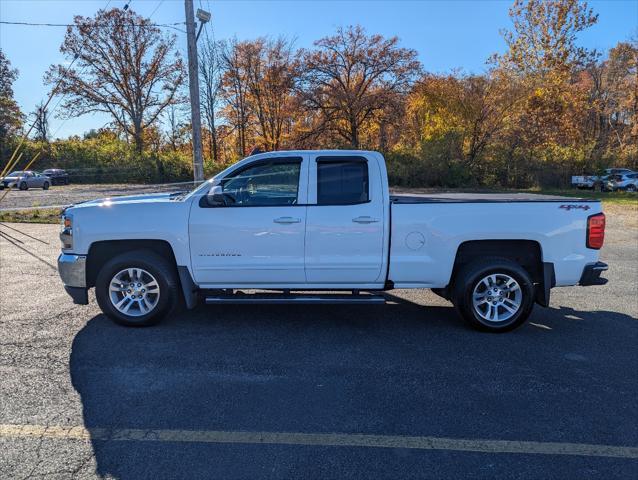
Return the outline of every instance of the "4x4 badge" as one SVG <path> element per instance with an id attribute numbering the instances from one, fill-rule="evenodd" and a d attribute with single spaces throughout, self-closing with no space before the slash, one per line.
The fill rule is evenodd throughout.
<path id="1" fill-rule="evenodd" d="M 560 208 L 569 211 L 573 209 L 581 209 L 586 211 L 590 209 L 591 208 L 589 205 L 585 204 L 586 205 L 578 204 L 564 204 L 559 207 Z"/>

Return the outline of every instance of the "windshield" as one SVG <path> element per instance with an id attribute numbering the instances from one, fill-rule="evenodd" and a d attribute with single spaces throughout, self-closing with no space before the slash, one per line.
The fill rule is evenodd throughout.
<path id="1" fill-rule="evenodd" d="M 24 172 L 22 171 L 15 171 L 8 175 L 9 177 L 20 176 L 24 174 Z"/>

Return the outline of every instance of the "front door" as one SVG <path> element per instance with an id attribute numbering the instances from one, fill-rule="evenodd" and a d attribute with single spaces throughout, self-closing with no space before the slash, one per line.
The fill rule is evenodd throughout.
<path id="1" fill-rule="evenodd" d="M 309 284 L 369 284 L 383 282 L 386 276 L 382 273 L 384 237 L 384 207 L 380 173 L 376 164 L 361 156 L 318 156 L 310 161 L 310 184 L 316 187 L 310 190 L 315 198 L 309 199 L 306 233 L 306 276 Z"/>
<path id="2" fill-rule="evenodd" d="M 235 170 L 221 181 L 222 192 L 227 204 L 223 206 L 209 206 L 205 201 L 192 203 L 189 229 L 190 233 L 191 259 L 195 281 L 201 286 L 212 288 L 216 286 L 233 287 L 305 283 L 304 258 L 304 239 L 306 220 L 306 200 L 307 168 L 301 157 L 286 157 L 257 160 Z"/>

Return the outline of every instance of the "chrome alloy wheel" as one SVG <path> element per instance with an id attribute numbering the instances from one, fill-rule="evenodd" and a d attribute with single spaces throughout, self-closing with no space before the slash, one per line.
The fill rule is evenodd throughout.
<path id="1" fill-rule="evenodd" d="M 160 290 L 158 282 L 150 273 L 143 269 L 139 268 L 129 268 L 116 273 L 111 280 L 109 286 L 109 297 L 112 304 L 116 310 L 123 314 L 128 316 L 139 317 L 147 314 L 153 310 L 157 305 L 160 297 Z"/>
<path id="2" fill-rule="evenodd" d="M 505 322 L 515 315 L 519 310 L 522 303 L 523 295 L 520 287 L 516 280 L 508 275 L 496 273 L 486 276 L 477 283 L 473 291 L 473 306 L 474 310 L 481 318 L 490 322 Z"/>

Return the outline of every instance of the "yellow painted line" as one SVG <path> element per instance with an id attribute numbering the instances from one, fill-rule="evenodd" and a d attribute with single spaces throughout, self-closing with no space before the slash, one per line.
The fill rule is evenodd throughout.
<path id="1" fill-rule="evenodd" d="M 41 438 L 73 440 L 127 441 L 183 442 L 249 444 L 294 445 L 341 447 L 400 448 L 423 450 L 440 450 L 472 452 L 565 455 L 597 457 L 610 457 L 630 459 L 638 459 L 638 447 L 569 443 L 475 439 L 465 439 L 419 436 L 401 436 L 358 434 L 227 431 L 154 429 L 107 429 L 101 428 L 87 429 L 81 426 L 7 425 L 0 425 L 0 438 Z"/>

